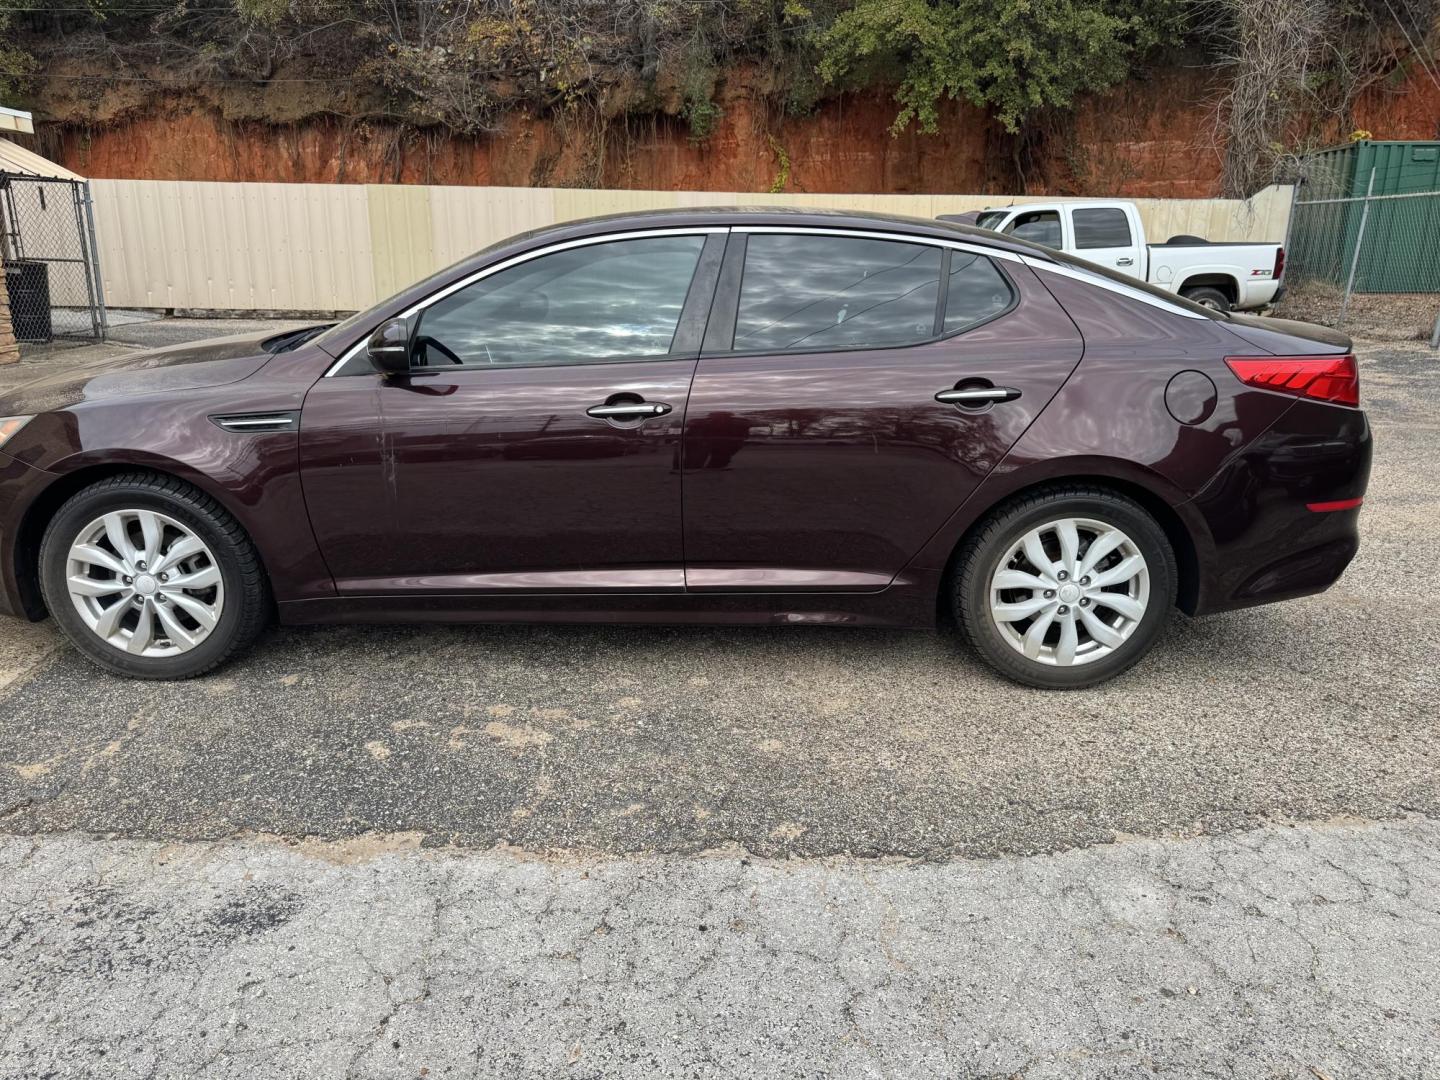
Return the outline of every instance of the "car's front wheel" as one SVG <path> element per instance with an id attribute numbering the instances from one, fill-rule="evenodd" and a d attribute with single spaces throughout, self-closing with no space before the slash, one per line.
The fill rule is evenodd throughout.
<path id="1" fill-rule="evenodd" d="M 1141 506 L 1115 492 L 1085 487 L 1068 487 L 1039 492 L 1001 507 L 976 529 L 962 548 L 955 578 L 956 619 L 972 646 L 998 671 L 1026 685 L 1059 689 L 1088 687 L 1117 675 L 1139 661 L 1152 648 L 1175 601 L 1177 572 L 1173 550 L 1163 530 Z"/>
<path id="2" fill-rule="evenodd" d="M 60 508 L 46 529 L 40 552 L 40 579 L 47 607 L 68 637 L 87 658 L 112 672 L 141 679 L 176 679 L 192 677 L 216 667 L 252 641 L 263 627 L 270 608 L 269 588 L 252 542 L 234 518 L 209 496 L 176 479 L 146 472 L 109 477 L 79 491 Z"/>

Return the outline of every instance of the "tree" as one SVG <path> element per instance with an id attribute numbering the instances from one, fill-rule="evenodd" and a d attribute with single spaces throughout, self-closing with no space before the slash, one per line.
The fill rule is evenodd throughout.
<path id="1" fill-rule="evenodd" d="M 1193 0 L 1207 32 L 1207 48 L 1226 77 L 1213 109 L 1218 136 L 1226 147 L 1222 193 L 1232 197 L 1247 197 L 1263 185 L 1295 173 L 1298 158 L 1317 145 L 1332 143 L 1353 127 L 1352 111 L 1359 96 L 1378 82 L 1416 71 L 1440 88 L 1440 68 L 1430 43 L 1440 36 L 1440 0 Z"/>
<path id="2" fill-rule="evenodd" d="M 1026 116 L 1045 107 L 1070 107 L 1078 93 L 1106 88 L 1125 79 L 1145 52 L 1179 36 L 1182 0 L 859 0 L 815 36 L 821 53 L 821 73 L 829 82 L 859 86 L 889 79 L 899 83 L 896 97 L 901 107 L 891 130 L 897 133 L 916 121 L 923 132 L 936 131 L 941 98 L 960 99 L 991 110 L 1009 132 L 1018 132 Z"/>

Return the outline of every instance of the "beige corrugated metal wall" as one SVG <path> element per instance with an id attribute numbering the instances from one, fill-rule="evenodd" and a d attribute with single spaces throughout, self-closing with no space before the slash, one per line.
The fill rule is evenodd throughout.
<path id="1" fill-rule="evenodd" d="M 1056 201 L 1042 197 L 1007 198 L 981 195 L 826 195 L 431 186 L 340 185 L 94 180 L 92 184 L 101 268 L 107 303 L 113 307 L 312 311 L 361 309 L 427 274 L 514 233 L 566 220 L 631 210 L 704 205 L 786 205 L 878 211 L 928 217 L 1012 203 Z M 1152 241 L 1183 233 L 1230 241 L 1278 241 L 1283 238 L 1292 194 L 1290 187 L 1269 187 L 1249 200 L 1135 200 Z"/>
<path id="2" fill-rule="evenodd" d="M 106 301 L 109 307 L 196 308 L 246 310 L 335 310 L 362 307 L 377 296 L 376 258 L 388 238 L 385 229 L 375 230 L 376 215 L 371 215 L 371 190 L 357 186 L 92 180 L 95 222 Z M 393 264 L 393 252 L 384 252 L 384 263 Z"/>

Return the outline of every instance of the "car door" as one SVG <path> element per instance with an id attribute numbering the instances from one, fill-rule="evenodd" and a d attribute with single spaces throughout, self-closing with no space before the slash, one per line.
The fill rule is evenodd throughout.
<path id="1" fill-rule="evenodd" d="M 693 591 L 875 590 L 885 587 L 991 470 L 1051 398 L 1081 357 L 1081 337 L 1071 321 L 1031 271 L 1014 257 L 975 246 L 870 234 L 738 229 L 733 233 L 690 398 L 683 450 L 686 584 Z"/>
<path id="2" fill-rule="evenodd" d="M 1071 232 L 1074 239 L 1074 251 L 1079 257 L 1143 280 L 1144 266 L 1139 244 L 1129 214 L 1120 207 L 1076 207 L 1071 210 Z"/>
<path id="3" fill-rule="evenodd" d="M 724 242 L 724 230 L 707 229 L 605 239 L 557 248 L 440 294 L 410 314 L 412 369 L 404 375 L 364 374 L 324 378 L 307 398 L 302 420 L 302 476 L 316 534 L 341 594 L 661 591 L 683 589 L 679 453 L 685 405 Z"/>

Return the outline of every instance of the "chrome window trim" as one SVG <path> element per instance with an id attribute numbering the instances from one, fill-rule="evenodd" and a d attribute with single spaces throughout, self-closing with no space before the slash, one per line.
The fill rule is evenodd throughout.
<path id="1" fill-rule="evenodd" d="M 730 231 L 730 226 L 695 226 L 687 227 L 635 230 L 581 238 L 562 242 L 521 254 L 484 268 L 441 289 L 391 318 L 408 318 L 471 284 L 499 272 L 543 256 L 580 247 L 625 240 L 672 236 L 724 234 Z M 333 377 L 362 351 L 368 341 L 368 335 L 359 340 L 338 359 L 325 373 L 324 378 Z"/>
<path id="2" fill-rule="evenodd" d="M 1190 311 L 1181 306 L 1137 289 L 1133 289 L 1103 277 L 1067 266 L 1030 256 L 1020 256 L 1020 262 L 1034 270 L 1041 270 L 1078 281 L 1128 298 L 1185 318 L 1200 320 L 1207 320 L 1209 316 Z"/>
<path id="3" fill-rule="evenodd" d="M 1021 256 L 1012 252 L 974 243 L 933 236 L 895 232 L 801 225 L 780 226 L 768 225 L 737 225 L 732 227 L 732 232 L 752 234 L 812 234 L 881 240 L 951 248 L 1011 262 L 1021 262 Z"/>
<path id="4" fill-rule="evenodd" d="M 632 230 L 575 239 L 530 251 L 482 269 L 445 287 L 392 317 L 408 318 L 474 282 L 528 261 L 565 250 L 611 242 L 652 237 L 721 234 L 730 232 L 752 234 L 808 234 L 870 239 L 933 246 L 963 251 L 993 259 L 1052 271 L 1190 318 L 1205 318 L 1135 290 L 1040 259 L 981 244 L 921 234 L 797 224 L 786 225 L 751 225 L 697 226 Z M 326 370 L 325 379 L 334 376 L 364 350 L 368 337 L 358 341 Z"/>

